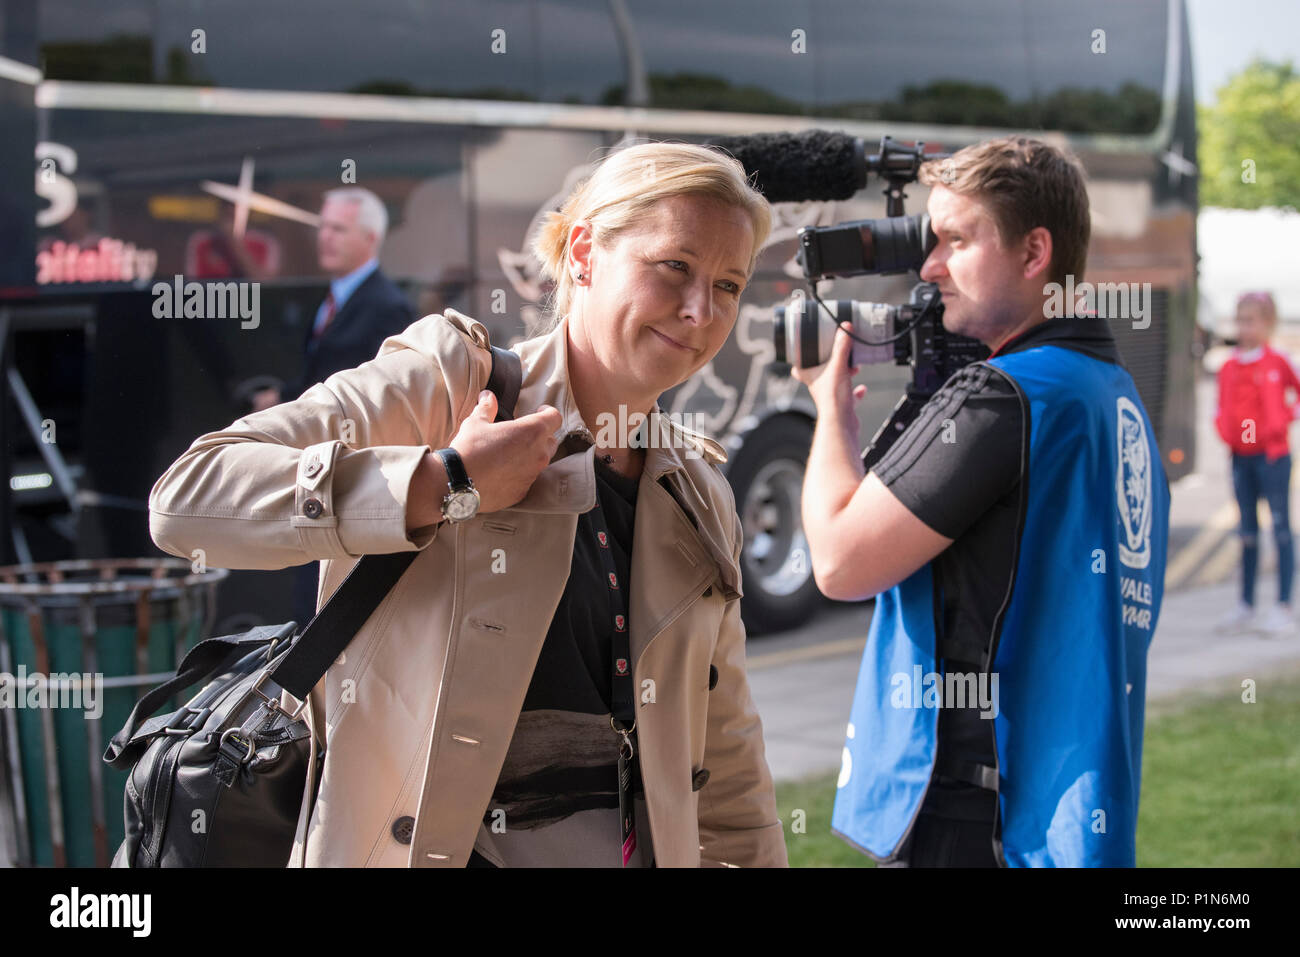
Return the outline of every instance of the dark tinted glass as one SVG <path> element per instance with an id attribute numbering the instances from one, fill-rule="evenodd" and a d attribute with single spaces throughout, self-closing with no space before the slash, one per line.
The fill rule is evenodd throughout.
<path id="1" fill-rule="evenodd" d="M 703 4 L 689 0 L 662 0 L 636 14 L 637 34 L 644 46 L 654 107 L 801 114 L 872 121 L 1137 133 L 1150 131 L 1157 123 L 1165 68 L 1166 4 L 1158 2 L 1039 0 L 985 0 L 977 5 L 964 0 L 819 0 L 761 5 L 734 0 Z"/>
<path id="2" fill-rule="evenodd" d="M 404 0 L 359 3 L 354 0 L 314 0 L 310 3 L 268 4 L 261 0 L 196 0 L 190 3 L 116 2 L 111 9 L 81 0 L 52 0 L 42 6 L 41 39 L 46 73 L 51 79 L 213 85 L 242 88 L 581 102 L 593 102 L 623 79 L 622 55 L 607 4 L 585 0 L 477 0 L 451 3 Z M 194 29 L 204 29 L 205 53 L 194 52 Z"/>
<path id="3" fill-rule="evenodd" d="M 648 105 L 660 108 L 816 116 L 873 121 L 1139 133 L 1152 131 L 1158 119 L 1165 64 L 1167 3 L 1124 0 L 982 0 L 793 0 L 760 4 L 751 0 L 487 0 L 429 3 L 419 0 L 318 0 L 310 5 L 268 4 L 261 0 L 201 0 L 166 5 L 142 0 L 88 5 L 86 0 L 49 0 L 41 6 L 42 51 L 47 75 L 56 79 L 170 83 L 620 105 L 634 104 L 627 63 L 643 63 Z M 206 30 L 206 53 L 192 53 L 194 28 Z"/>

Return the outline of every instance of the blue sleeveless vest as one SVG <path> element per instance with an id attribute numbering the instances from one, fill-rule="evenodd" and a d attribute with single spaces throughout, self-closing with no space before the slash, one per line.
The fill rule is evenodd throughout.
<path id="1" fill-rule="evenodd" d="M 1167 545 L 1169 490 L 1152 428 L 1129 373 L 1122 367 L 1060 346 L 1044 345 L 986 360 L 1011 378 L 1022 395 L 1030 419 L 1029 450 L 1022 477 L 1028 491 L 1011 598 L 992 652 L 992 670 L 998 677 L 995 728 L 1003 854 L 1008 866 L 1134 866 L 1144 720 L 1146 658 L 1162 600 Z M 914 823 L 935 767 L 939 695 L 922 692 L 921 675 L 936 672 L 936 597 L 930 564 L 878 597 L 851 711 L 832 821 L 832 831 L 879 860 L 895 855 Z"/>

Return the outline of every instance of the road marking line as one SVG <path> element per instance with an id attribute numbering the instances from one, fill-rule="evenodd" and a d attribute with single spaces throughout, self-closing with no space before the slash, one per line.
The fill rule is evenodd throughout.
<path id="1" fill-rule="evenodd" d="M 1225 537 L 1237 523 L 1237 510 L 1235 502 L 1228 502 L 1219 508 L 1201 528 L 1189 543 L 1176 554 L 1166 567 L 1165 590 L 1174 590 L 1186 583 L 1205 559 L 1220 546 Z"/>
<path id="2" fill-rule="evenodd" d="M 1234 567 L 1239 564 L 1241 556 L 1240 542 L 1237 536 L 1231 535 L 1223 539 L 1221 546 L 1197 571 L 1190 584 L 1200 587 L 1221 583 L 1230 577 Z"/>
<path id="3" fill-rule="evenodd" d="M 798 661 L 803 661 L 861 652 L 867 640 L 865 636 L 837 640 L 793 649 L 750 657 L 747 663 L 747 670 L 752 671 Z"/>

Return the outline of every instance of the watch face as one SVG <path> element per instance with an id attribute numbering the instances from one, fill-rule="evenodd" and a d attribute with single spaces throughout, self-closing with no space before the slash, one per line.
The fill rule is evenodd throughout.
<path id="1" fill-rule="evenodd" d="M 444 499 L 443 510 L 444 515 L 451 521 L 463 521 L 473 517 L 477 512 L 481 500 L 476 490 L 467 490 L 452 492 Z"/>

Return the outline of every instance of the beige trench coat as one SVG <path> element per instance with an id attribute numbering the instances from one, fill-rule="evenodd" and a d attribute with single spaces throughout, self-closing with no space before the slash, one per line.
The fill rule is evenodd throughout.
<path id="1" fill-rule="evenodd" d="M 578 514 L 595 506 L 594 447 L 568 388 L 566 326 L 518 345 L 525 375 L 517 407 L 522 415 L 548 403 L 563 415 L 563 435 L 578 434 L 580 453 L 559 452 L 517 505 L 458 524 L 443 523 L 406 534 L 406 501 L 411 478 L 426 451 L 445 447 L 485 386 L 491 365 L 486 328 L 450 310 L 424 318 L 384 342 L 376 359 L 333 375 L 298 399 L 240 419 L 224 430 L 199 437 L 156 483 L 149 498 L 151 536 L 164 551 L 190 559 L 198 548 L 212 567 L 274 569 L 321 560 L 320 597 L 331 594 L 362 554 L 415 550 L 421 554 L 310 694 L 309 721 L 325 754 L 317 799 L 304 803 L 289 866 L 465 866 L 492 794 L 548 627 L 568 578 Z M 638 483 L 629 616 L 637 705 L 637 734 L 654 857 L 660 866 L 785 866 L 788 860 L 758 717 L 746 680 L 744 629 L 739 615 L 741 531 L 730 487 L 715 465 L 726 458 L 716 444 L 663 421 Z M 415 820 L 413 834 L 393 825 L 407 815 Z"/>

